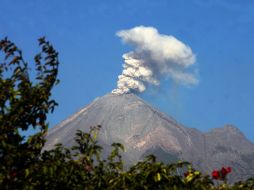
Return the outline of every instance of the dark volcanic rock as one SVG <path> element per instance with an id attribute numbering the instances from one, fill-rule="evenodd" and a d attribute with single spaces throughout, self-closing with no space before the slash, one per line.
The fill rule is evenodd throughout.
<path id="1" fill-rule="evenodd" d="M 119 142 L 123 144 L 126 150 L 123 154 L 124 159 L 127 164 L 133 163 L 143 158 L 149 154 L 155 154 L 160 161 L 169 162 L 179 160 L 186 160 L 192 162 L 196 168 L 204 172 L 210 172 L 214 169 L 218 169 L 224 166 L 231 166 L 234 172 L 230 178 L 234 181 L 247 178 L 254 175 L 254 144 L 247 140 L 241 132 L 236 128 L 232 126 L 226 126 L 222 128 L 215 129 L 207 133 L 202 133 L 196 129 L 186 128 L 177 123 L 174 119 L 162 113 L 146 103 L 134 94 L 128 94 L 120 95 L 108 94 L 104 96 L 96 99 L 90 104 L 72 116 L 50 130 L 47 136 L 47 141 L 45 149 L 51 149 L 57 143 L 61 143 L 66 146 L 71 146 L 75 143 L 73 139 L 77 130 L 88 131 L 90 126 L 94 126 L 101 125 L 102 127 L 98 138 L 99 142 L 108 152 L 110 145 L 114 142 Z"/>

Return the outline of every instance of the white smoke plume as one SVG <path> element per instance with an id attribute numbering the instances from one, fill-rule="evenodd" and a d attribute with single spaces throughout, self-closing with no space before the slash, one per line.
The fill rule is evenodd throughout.
<path id="1" fill-rule="evenodd" d="M 190 85 L 198 84 L 198 80 L 193 72 L 190 71 L 189 67 L 195 63 L 195 56 L 192 52 L 191 48 L 172 36 L 159 34 L 156 28 L 152 27 L 138 26 L 128 30 L 122 30 L 116 33 L 124 43 L 134 46 L 134 50 L 123 55 L 124 62 L 122 74 L 118 76 L 117 88 L 111 92 L 117 94 L 122 94 L 130 92 L 142 92 L 146 90 L 147 85 L 159 85 L 162 78 L 170 77 L 174 81 L 181 84 Z"/>

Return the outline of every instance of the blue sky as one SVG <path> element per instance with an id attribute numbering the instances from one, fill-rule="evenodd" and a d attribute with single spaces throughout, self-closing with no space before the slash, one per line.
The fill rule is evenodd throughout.
<path id="1" fill-rule="evenodd" d="M 226 124 L 232 124 L 236 126 L 250 139 L 254 142 L 254 122 L 253 118 L 254 110 L 254 53 L 254 1 L 250 0 L 145 0 L 111 0 L 103 1 L 95 0 L 77 1 L 63 0 L 28 0 L 24 1 L 0 0 L 0 38 L 7 36 L 21 48 L 27 60 L 32 61 L 32 57 L 38 50 L 36 39 L 45 35 L 54 45 L 59 52 L 61 65 L 60 64 L 59 77 L 61 82 L 54 90 L 54 98 L 58 101 L 59 105 L 54 114 L 49 117 L 50 126 L 54 126 L 99 96 L 103 96 L 116 87 L 117 77 L 122 71 L 122 54 L 132 50 L 130 46 L 124 45 L 116 35 L 117 31 L 141 25 L 156 27 L 160 33 L 174 36 L 181 41 L 190 46 L 197 59 L 195 64 L 199 74 L 199 84 L 192 87 L 181 86 L 169 81 L 162 82 L 160 91 L 150 90 L 145 94 L 140 95 L 151 104 L 172 116 L 181 123 L 188 127 L 194 127 L 206 132 L 215 127 L 221 127 Z"/>

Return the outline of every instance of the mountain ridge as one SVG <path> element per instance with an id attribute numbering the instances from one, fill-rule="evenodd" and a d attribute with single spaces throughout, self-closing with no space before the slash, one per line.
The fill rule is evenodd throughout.
<path id="1" fill-rule="evenodd" d="M 136 95 L 130 93 L 121 95 L 110 94 L 97 98 L 89 104 L 50 130 L 47 136 L 47 142 L 44 149 L 51 149 L 55 143 L 61 143 L 66 146 L 72 146 L 74 143 L 73 139 L 77 129 L 85 131 L 88 131 L 90 126 L 102 125 L 98 138 L 99 143 L 104 147 L 106 152 L 109 152 L 110 146 L 113 142 L 121 142 L 125 147 L 127 151 L 122 154 L 127 166 L 143 158 L 148 154 L 155 153 L 159 160 L 163 161 L 172 160 L 186 160 L 192 162 L 194 166 L 202 171 L 210 172 L 214 169 L 219 168 L 225 164 L 229 166 L 236 167 L 237 171 L 233 176 L 233 180 L 240 179 L 244 179 L 249 176 L 247 170 L 254 176 L 254 167 L 254 144 L 246 139 L 243 133 L 238 129 L 231 125 L 226 126 L 222 128 L 216 128 L 204 133 L 194 128 L 187 128 L 177 122 L 176 120 L 155 108 Z"/>

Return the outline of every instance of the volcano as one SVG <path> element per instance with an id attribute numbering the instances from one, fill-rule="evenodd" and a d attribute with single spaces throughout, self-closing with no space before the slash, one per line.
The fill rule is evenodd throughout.
<path id="1" fill-rule="evenodd" d="M 88 131 L 90 127 L 100 125 L 102 126 L 98 136 L 99 143 L 104 149 L 107 154 L 110 150 L 110 147 L 113 142 L 118 142 L 123 144 L 125 148 L 123 155 L 123 159 L 127 165 L 133 164 L 150 154 L 154 154 L 159 161 L 168 162 L 166 163 L 182 160 L 191 162 L 196 169 L 208 174 L 214 169 L 219 169 L 223 166 L 231 166 L 233 171 L 229 178 L 233 181 L 243 180 L 254 175 L 254 144 L 246 139 L 242 132 L 232 125 L 228 125 L 221 128 L 216 128 L 204 134 L 197 129 L 184 127 L 171 117 L 161 112 L 134 94 L 108 94 L 102 97 L 97 98 L 91 103 L 58 125 L 50 129 L 48 133 L 45 149 L 52 149 L 56 143 L 61 143 L 65 146 L 70 147 L 75 144 L 74 139 L 77 130 Z"/>

